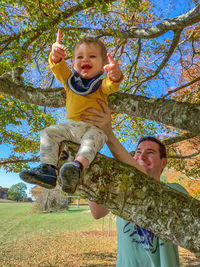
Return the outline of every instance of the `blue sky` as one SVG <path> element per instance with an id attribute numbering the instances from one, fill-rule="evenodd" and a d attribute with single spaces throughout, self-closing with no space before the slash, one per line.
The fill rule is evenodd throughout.
<path id="1" fill-rule="evenodd" d="M 163 18 L 167 18 L 177 16 L 182 14 L 186 12 L 194 7 L 194 4 L 190 1 L 184 1 L 184 6 L 182 0 L 178 0 L 178 1 L 174 0 L 168 1 L 164 0 L 160 0 L 158 5 L 157 1 L 150 1 L 155 4 L 157 6 L 156 10 L 161 14 L 165 13 Z M 8 187 L 8 188 L 17 183 L 22 182 L 20 178 L 19 177 L 18 173 L 13 173 L 7 172 L 2 168 L 0 168 L 0 186 L 4 187 Z M 8 147 L 3 144 L 1 145 L 0 146 L 0 153 L 1 157 L 5 157 L 6 158 L 9 153 L 9 147 Z M 107 147 L 105 146 L 103 150 L 102 148 L 102 153 L 106 155 L 111 156 L 111 155 L 108 151 Z M 128 144 L 128 142 L 124 144 L 127 149 L 130 150 L 130 140 Z M 26 184 L 28 188 L 27 192 L 27 194 L 33 185 L 27 184 Z M 168 6 L 170 2 L 171 3 L 171 7 L 168 11 Z"/>
<path id="2" fill-rule="evenodd" d="M 16 184 L 23 181 L 19 178 L 19 177 L 18 173 L 10 172 L 6 172 L 4 168 L 2 167 L 0 170 L 0 186 L 9 188 L 10 187 L 14 184 Z M 1 145 L 0 148 L 0 152 L 1 156 L 5 157 L 6 158 L 9 154 L 9 147 L 5 145 Z M 31 187 L 28 183 L 27 185 L 28 188 L 27 193 L 28 193 Z"/>

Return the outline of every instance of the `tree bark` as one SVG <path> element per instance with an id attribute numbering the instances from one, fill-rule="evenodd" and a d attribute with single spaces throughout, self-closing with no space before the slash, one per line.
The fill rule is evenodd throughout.
<path id="1" fill-rule="evenodd" d="M 200 5 L 199 5 L 194 8 L 188 12 L 184 14 L 177 17 L 166 19 L 154 26 L 147 28 L 139 29 L 131 26 L 129 30 L 120 32 L 123 37 L 126 38 L 147 38 L 145 39 L 155 38 L 162 35 L 167 32 L 171 30 L 173 31 L 180 30 L 186 27 L 194 24 L 200 21 Z"/>
<path id="2" fill-rule="evenodd" d="M 162 123 L 166 125 L 172 126 L 179 129 L 185 130 L 199 136 L 200 134 L 200 105 L 174 101 L 175 100 L 170 100 L 158 98 L 149 98 L 142 96 L 134 96 L 130 94 L 117 92 L 117 93 L 110 95 L 108 98 L 109 107 L 111 108 L 113 112 L 119 113 L 123 113 L 127 114 L 131 116 L 140 117 Z M 16 98 L 20 100 L 28 103 L 33 104 L 44 106 L 55 107 L 63 107 L 65 104 L 65 92 L 63 88 L 45 90 L 40 88 L 26 87 L 22 85 L 15 84 L 15 83 L 4 78 L 0 78 L 0 91 Z"/>
<path id="3" fill-rule="evenodd" d="M 119 162 L 111 158 L 108 158 L 103 155 L 98 154 L 88 170 L 85 172 L 81 181 L 77 188 L 79 195 L 90 200 L 103 205 L 115 214 L 142 227 L 151 231 L 163 240 L 172 242 L 195 253 L 200 252 L 200 201 L 170 188 L 162 182 L 158 182 L 142 173 L 134 168 Z M 74 157 L 78 149 L 78 145 L 68 142 L 62 144 L 58 168 L 65 162 L 69 154 Z"/>
<path id="4" fill-rule="evenodd" d="M 196 104 L 192 104 L 184 102 L 178 102 L 173 100 L 169 100 L 158 98 L 149 98 L 141 96 L 133 96 L 129 94 L 119 93 L 119 92 L 114 94 L 109 97 L 109 106 L 114 112 L 127 114 L 131 116 L 140 117 L 162 123 L 166 125 L 172 126 L 179 129 L 185 130 L 199 136 L 200 134 L 200 105 Z"/>

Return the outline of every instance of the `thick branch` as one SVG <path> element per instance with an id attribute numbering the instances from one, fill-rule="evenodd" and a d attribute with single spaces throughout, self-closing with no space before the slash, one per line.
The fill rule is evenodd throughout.
<path id="1" fill-rule="evenodd" d="M 200 252 L 200 202 L 197 200 L 170 188 L 162 183 L 156 181 L 140 172 L 136 169 L 99 154 L 88 169 L 84 176 L 84 180 L 78 187 L 78 191 L 81 196 L 89 199 L 105 206 L 115 214 L 121 216 L 127 220 L 135 223 L 140 226 L 153 232 L 163 240 L 170 241 L 187 249 L 193 252 Z M 66 146 L 63 144 L 61 156 L 59 166 L 66 160 Z M 74 156 L 78 149 L 78 145 L 67 143 L 72 154 Z"/>
<path id="2" fill-rule="evenodd" d="M 7 94 L 16 98 L 24 102 L 37 105 L 51 107 L 61 107 L 65 106 L 65 92 L 64 88 L 44 89 L 39 88 L 35 88 L 31 86 L 26 86 L 22 84 L 17 84 L 5 78 L 0 77 L 0 91 L 3 93 Z"/>
<path id="3" fill-rule="evenodd" d="M 149 28 L 143 29 L 138 29 L 134 27 L 132 30 L 130 27 L 130 30 L 121 32 L 121 35 L 125 38 L 147 38 L 145 39 L 155 38 L 171 30 L 173 31 L 180 30 L 186 27 L 194 24 L 200 21 L 200 5 L 199 5 L 190 11 L 180 16 L 174 18 L 168 19 L 163 20 L 162 22 L 155 26 Z"/>
<path id="4" fill-rule="evenodd" d="M 129 94 L 116 92 L 115 94 L 109 96 L 109 106 L 113 112 L 120 113 L 124 113 L 133 116 L 140 117 L 158 122 L 175 127 L 176 128 L 188 131 L 198 136 L 200 133 L 200 105 L 187 103 L 177 102 L 173 100 L 161 99 L 153 99 L 142 96 L 133 96 Z M 64 89 L 59 88 L 55 89 L 48 89 L 48 90 L 37 88 L 29 87 L 31 86 L 26 87 L 23 85 L 16 84 L 4 78 L 0 78 L 0 91 L 16 98 L 22 101 L 37 105 L 53 107 L 61 107 L 65 106 L 65 93 Z"/>
<path id="5" fill-rule="evenodd" d="M 166 125 L 169 125 L 179 129 L 185 130 L 199 136 L 200 134 L 200 105 L 180 102 L 177 102 L 173 100 L 159 99 L 153 99 L 141 96 L 132 96 L 128 94 L 121 93 L 117 93 L 109 96 L 109 106 L 114 112 L 119 113 L 124 113 L 133 116 L 140 117 L 162 123 Z"/>
<path id="6" fill-rule="evenodd" d="M 147 28 L 138 28 L 135 26 L 126 31 L 119 31 L 118 29 L 118 33 L 120 33 L 121 37 L 127 39 L 129 38 L 150 39 L 158 37 L 169 31 L 177 31 L 181 30 L 186 27 L 194 24 L 199 22 L 200 20 L 200 5 L 198 5 L 198 6 L 186 13 L 177 17 L 164 20 L 155 26 L 154 26 Z M 93 29 L 93 33 L 94 32 L 99 35 L 104 36 L 115 36 L 116 34 L 116 30 L 111 30 L 111 29 L 107 32 L 101 29 Z"/>

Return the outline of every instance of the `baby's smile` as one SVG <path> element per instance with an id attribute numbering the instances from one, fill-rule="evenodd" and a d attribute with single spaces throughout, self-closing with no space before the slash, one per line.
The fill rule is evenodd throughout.
<path id="1" fill-rule="evenodd" d="M 85 64 L 81 66 L 81 69 L 86 70 L 88 70 L 92 68 L 89 64 Z"/>

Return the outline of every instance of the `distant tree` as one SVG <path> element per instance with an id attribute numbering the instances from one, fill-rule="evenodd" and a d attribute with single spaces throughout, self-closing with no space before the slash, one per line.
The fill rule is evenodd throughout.
<path id="1" fill-rule="evenodd" d="M 61 210 L 64 209 L 66 210 L 68 206 L 68 199 L 66 193 L 65 193 L 62 191 L 61 191 L 60 187 L 56 187 L 55 189 L 51 190 L 46 189 L 39 186 L 36 186 L 31 189 L 31 191 L 32 197 L 35 198 L 37 205 L 39 209 L 40 210 L 44 212 L 48 212 Z"/>
<path id="2" fill-rule="evenodd" d="M 25 191 L 27 188 L 27 186 L 23 183 L 17 183 L 19 184 L 15 184 L 10 187 L 8 191 L 8 199 L 13 200 L 20 201 L 25 198 L 27 197 L 27 195 Z"/>
<path id="3" fill-rule="evenodd" d="M 0 199 L 7 199 L 7 193 L 9 188 L 4 188 L 0 186 Z"/>

